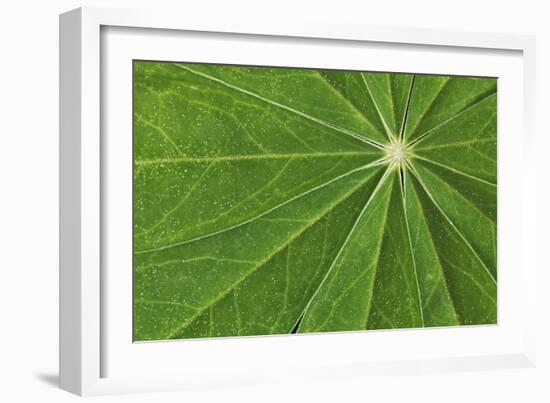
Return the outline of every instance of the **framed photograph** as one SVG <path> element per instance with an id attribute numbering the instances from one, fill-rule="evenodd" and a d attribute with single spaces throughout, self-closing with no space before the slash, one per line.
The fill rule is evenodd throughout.
<path id="1" fill-rule="evenodd" d="M 85 395 L 251 384 L 300 379 L 330 379 L 384 372 L 395 374 L 533 366 L 534 358 L 533 306 L 536 270 L 532 238 L 535 226 L 533 164 L 523 164 L 533 146 L 534 40 L 526 36 L 369 27 L 315 22 L 215 21 L 160 12 L 87 8 L 64 13 L 60 19 L 60 188 L 61 211 L 60 316 L 60 384 L 65 390 Z"/>

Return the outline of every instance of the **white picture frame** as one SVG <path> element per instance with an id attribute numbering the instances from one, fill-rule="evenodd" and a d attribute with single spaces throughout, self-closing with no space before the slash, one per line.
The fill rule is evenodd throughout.
<path id="1" fill-rule="evenodd" d="M 529 36 L 372 27 L 310 21 L 295 22 L 205 19 L 159 11 L 82 8 L 60 15 L 60 387 L 80 395 L 126 393 L 314 379 L 327 379 L 385 373 L 391 375 L 428 372 L 529 367 L 535 363 L 535 319 L 523 312 L 535 312 L 536 264 L 533 238 L 535 231 L 535 178 L 528 163 L 523 170 L 506 169 L 506 155 L 511 150 L 528 160 L 534 148 L 535 39 Z M 499 102 L 499 110 L 521 110 L 503 124 L 499 115 L 499 142 L 506 136 L 499 148 L 499 198 L 503 186 L 507 202 L 499 206 L 499 245 L 521 245 L 504 254 L 518 268 L 499 283 L 499 325 L 492 327 L 456 328 L 344 333 L 323 335 L 254 337 L 134 344 L 131 339 L 131 294 L 126 286 L 128 270 L 127 254 L 110 252 L 109 241 L 128 246 L 130 235 L 123 214 L 106 214 L 127 209 L 124 204 L 117 205 L 113 200 L 124 200 L 131 178 L 126 164 L 112 164 L 111 157 L 128 161 L 126 135 L 113 133 L 127 133 L 131 124 L 128 112 L 128 62 L 135 58 L 202 61 L 317 67 L 345 67 L 434 73 L 499 75 L 504 78 L 498 94 L 510 95 Z M 314 51 L 301 60 L 295 47 L 303 48 L 314 45 L 330 52 L 341 52 L 340 62 L 316 58 Z M 361 62 L 360 52 L 381 52 L 377 64 Z M 357 356 L 352 348 L 359 346 L 376 346 Z M 294 55 L 294 62 L 278 61 L 284 53 Z M 115 262 L 126 269 L 120 271 L 108 270 Z M 173 50 L 184 39 L 188 50 Z M 506 234 L 500 234 L 503 220 L 509 223 Z M 403 52 L 411 56 L 407 62 L 398 57 Z M 522 303 L 518 308 L 511 302 L 520 296 Z M 505 101 L 514 94 L 514 105 Z M 208 55 L 196 49 L 211 49 Z M 113 291 L 122 298 L 111 298 Z"/>

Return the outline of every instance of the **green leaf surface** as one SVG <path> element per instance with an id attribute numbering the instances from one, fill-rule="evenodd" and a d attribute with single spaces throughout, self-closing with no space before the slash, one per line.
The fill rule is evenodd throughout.
<path id="1" fill-rule="evenodd" d="M 134 70 L 134 337 L 135 341 L 209 337 L 482 324 L 496 323 L 496 79 L 282 68 L 230 66 L 135 61 Z"/>

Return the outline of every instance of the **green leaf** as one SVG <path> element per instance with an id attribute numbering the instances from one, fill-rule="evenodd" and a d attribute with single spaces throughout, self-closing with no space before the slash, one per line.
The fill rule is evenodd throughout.
<path id="1" fill-rule="evenodd" d="M 496 79 L 299 69 L 210 65 L 135 61 L 134 70 L 134 337 L 136 341 L 226 336 L 480 324 L 496 323 Z"/>

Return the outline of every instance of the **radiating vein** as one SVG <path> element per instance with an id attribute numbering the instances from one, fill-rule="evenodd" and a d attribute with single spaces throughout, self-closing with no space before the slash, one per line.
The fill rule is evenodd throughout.
<path id="1" fill-rule="evenodd" d="M 187 240 L 166 245 L 159 247 L 134 252 L 135 255 L 150 253 L 168 249 L 190 243 L 226 232 L 247 224 L 282 207 L 287 204 L 290 203 L 315 191 L 323 188 L 356 172 L 378 166 L 385 162 L 385 158 L 373 162 L 364 166 L 351 170 L 328 181 L 291 198 L 257 215 L 239 223 L 220 230 L 209 233 Z"/>
<path id="2" fill-rule="evenodd" d="M 347 156 L 353 156 L 372 155 L 373 151 L 339 151 L 335 152 L 295 153 L 281 153 L 277 154 L 269 153 L 261 154 L 239 155 L 217 156 L 193 157 L 163 158 L 148 160 L 136 160 L 135 163 L 138 166 L 190 163 L 215 162 L 231 161 L 262 160 L 270 160 L 294 158 L 315 158 L 324 157 Z"/>
<path id="3" fill-rule="evenodd" d="M 368 324 L 370 317 L 374 300 L 374 292 L 379 265 L 378 263 L 380 259 L 381 249 L 382 251 L 383 237 L 388 217 L 389 202 L 387 202 L 385 210 L 383 216 L 383 220 L 378 236 L 379 242 L 377 251 L 374 260 L 376 263 L 374 266 L 374 272 L 372 276 L 371 282 L 369 286 L 369 291 L 368 295 L 370 296 L 365 310 L 364 325 L 364 329 L 369 329 Z M 393 168 L 389 167 L 387 173 Z"/>
<path id="4" fill-rule="evenodd" d="M 413 89 L 415 79 L 416 75 L 412 75 L 409 86 L 409 89 L 407 97 L 406 106 L 404 111 L 404 115 L 402 121 L 401 127 L 399 133 L 399 137 L 402 142 L 404 139 L 404 134 L 408 116 L 410 107 L 410 105 Z"/>
<path id="5" fill-rule="evenodd" d="M 202 261 L 209 260 L 216 262 L 228 262 L 246 264 L 257 264 L 257 262 L 255 261 L 239 259 L 223 258 L 212 256 L 199 256 L 195 257 L 186 259 L 172 259 L 162 262 L 139 266 L 137 266 L 136 271 L 139 272 L 149 269 L 153 267 L 158 268 L 165 266 L 176 264 L 185 264 Z"/>
<path id="6" fill-rule="evenodd" d="M 445 77 L 445 80 L 434 95 L 432 99 L 421 115 L 419 117 L 415 125 L 409 132 L 411 136 L 418 127 L 427 114 L 429 113 L 438 97 L 440 96 L 444 88 L 447 86 L 451 79 L 450 77 Z"/>
<path id="7" fill-rule="evenodd" d="M 391 171 L 391 167 L 387 168 L 384 174 L 368 199 L 354 223 L 352 227 L 331 263 L 330 267 L 306 306 L 301 314 L 305 314 L 309 308 L 312 302 L 320 291 L 327 280 L 330 274 L 334 268 L 337 262 L 344 250 L 352 235 L 354 231 L 371 202 Z"/>
<path id="8" fill-rule="evenodd" d="M 360 74 L 367 90 L 373 102 L 373 104 L 379 116 L 389 139 L 395 141 L 395 139 L 394 135 L 388 125 L 377 103 L 376 99 L 375 99 L 365 78 L 363 73 L 361 72 Z"/>
<path id="9" fill-rule="evenodd" d="M 328 87 L 342 100 L 351 108 L 352 108 L 361 119 L 375 130 L 372 124 L 367 118 L 364 113 L 359 110 L 356 106 L 331 84 L 320 72 L 316 71 L 316 72 L 321 79 L 326 85 Z"/>
<path id="10" fill-rule="evenodd" d="M 411 147 L 427 137 L 429 135 L 441 127 L 454 120 L 474 107 L 488 98 L 497 94 L 495 93 L 490 93 L 490 94 L 478 100 L 450 117 L 422 134 L 409 143 L 410 148 Z"/>
<path id="11" fill-rule="evenodd" d="M 497 184 L 478 177 L 464 172 L 457 169 L 441 163 L 432 160 L 424 157 L 419 156 L 415 154 L 414 157 L 416 159 L 422 160 L 433 164 L 449 170 L 460 175 L 464 176 L 490 186 L 493 187 L 497 187 Z"/>
<path id="12" fill-rule="evenodd" d="M 381 144 L 352 131 L 338 126 L 295 109 L 242 88 L 212 76 L 192 69 L 187 66 L 177 64 L 176 67 L 189 71 L 191 73 L 216 82 L 227 87 L 240 92 L 256 98 L 268 103 L 296 114 L 309 120 L 343 133 L 356 139 L 380 149 L 385 148 Z"/>
<path id="13" fill-rule="evenodd" d="M 437 202 L 423 181 L 421 177 L 411 165 L 410 167 L 412 172 L 415 176 L 432 202 L 441 213 L 446 220 L 456 232 L 467 246 L 485 270 L 489 275 L 494 284 L 496 285 L 496 279 L 470 243 L 462 233 L 448 216 Z"/>
<path id="14" fill-rule="evenodd" d="M 420 298 L 421 304 L 421 309 L 423 310 L 427 308 L 435 292 L 438 288 L 439 282 L 442 281 L 444 289 L 445 295 L 447 295 L 451 307 L 451 311 L 457 324 L 462 322 L 461 321 L 458 316 L 453 297 L 450 293 L 446 276 L 443 270 L 438 253 L 433 254 L 434 264 L 437 268 L 438 276 L 424 301 Z M 426 221 L 426 214 L 422 208 L 420 208 L 420 218 L 425 226 L 429 236 L 426 238 L 433 250 L 438 250 L 434 243 L 432 230 L 428 225 Z M 412 239 L 409 224 L 407 209 L 405 207 L 405 211 L 409 235 L 411 250 L 415 249 L 412 244 Z M 418 242 L 421 225 L 417 225 L 416 231 L 414 239 Z M 417 256 L 418 255 L 413 253 L 412 259 L 415 265 L 415 272 L 417 268 L 416 262 Z M 411 191 L 417 193 L 413 186 L 411 186 Z M 420 286 L 419 291 L 420 293 Z"/>
<path id="15" fill-rule="evenodd" d="M 405 188 L 404 176 L 402 176 L 403 180 L 401 183 L 403 211 L 409 247 L 412 259 L 414 276 L 416 284 L 417 294 L 420 309 L 421 323 L 423 327 L 425 326 L 422 300 L 420 292 L 420 287 L 418 278 L 418 274 L 413 246 L 412 247 L 411 233 L 407 214 L 407 210 L 405 200 L 406 195 L 404 186 Z"/>
<path id="16" fill-rule="evenodd" d="M 195 306 L 180 302 L 174 301 L 157 300 L 135 299 L 135 303 L 141 304 L 156 305 L 168 305 L 179 306 L 194 310 L 198 308 Z"/>
<path id="17" fill-rule="evenodd" d="M 476 139 L 461 141 L 432 145 L 420 147 L 416 149 L 423 151 L 428 150 L 440 149 L 451 148 L 474 145 L 489 143 L 495 143 L 497 139 L 493 138 L 485 138 L 483 139 Z"/>

